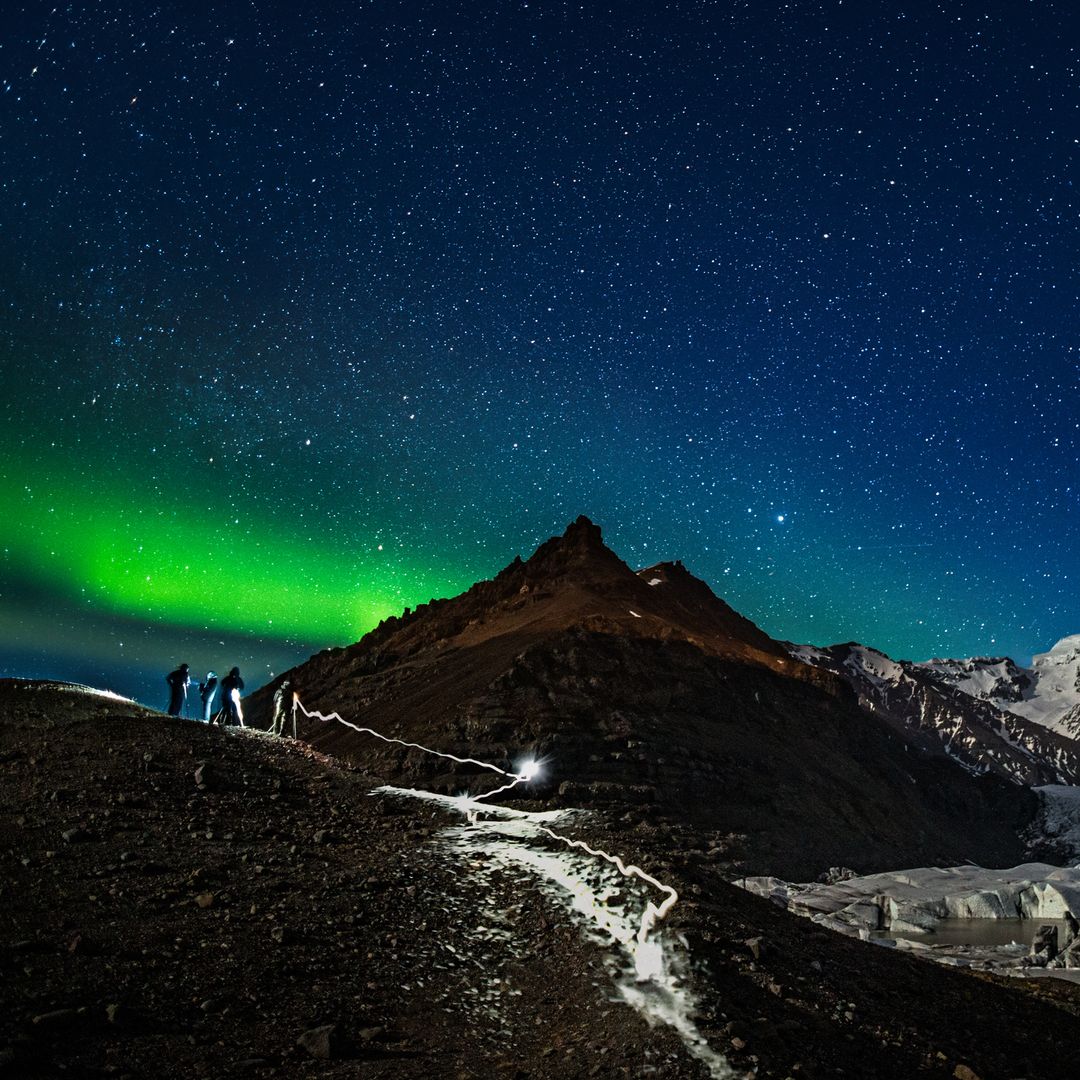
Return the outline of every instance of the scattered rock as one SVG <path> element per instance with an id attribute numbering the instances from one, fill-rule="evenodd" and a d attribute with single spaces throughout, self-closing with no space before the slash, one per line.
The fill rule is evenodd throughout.
<path id="1" fill-rule="evenodd" d="M 1053 925 L 1041 925 L 1037 931 L 1030 951 L 1032 956 L 1044 956 L 1047 962 L 1053 961 L 1058 952 L 1058 928 Z"/>
<path id="2" fill-rule="evenodd" d="M 759 960 L 766 948 L 763 936 L 756 936 L 746 940 L 744 944 L 755 960 Z"/>
<path id="3" fill-rule="evenodd" d="M 953 1077 L 957 1080 L 980 1080 L 979 1076 L 976 1072 L 966 1065 L 962 1064 L 957 1064 L 953 1072 Z"/>
<path id="4" fill-rule="evenodd" d="M 61 836 L 65 842 L 70 844 L 88 841 L 91 837 L 89 832 L 81 827 L 73 827 L 62 832 Z"/>
<path id="5" fill-rule="evenodd" d="M 328 1060 L 340 1055 L 341 1049 L 340 1041 L 336 1024 L 330 1024 L 311 1029 L 300 1035 L 297 1040 L 297 1045 L 309 1053 L 312 1057 L 322 1060 Z"/>
<path id="6" fill-rule="evenodd" d="M 427 841 L 454 817 L 401 800 L 370 798 L 368 778 L 342 782 L 332 839 L 324 803 L 298 799 L 288 814 L 272 813 L 266 792 L 286 768 L 297 791 L 321 789 L 309 778 L 317 768 L 341 769 L 264 739 L 228 739 L 216 730 L 161 724 L 155 717 L 148 726 L 118 723 L 52 755 L 40 772 L 19 779 L 33 827 L 8 842 L 0 899 L 16 916 L 0 953 L 0 993 L 8 1025 L 0 1030 L 0 1076 L 69 1075 L 201 1077 L 352 1070 L 354 1053 L 374 1070 L 473 1076 L 695 1075 L 701 1071 L 669 1028 L 651 1028 L 614 998 L 602 957 L 561 908 L 485 859 L 475 860 L 505 921 L 488 926 L 469 859 L 450 859 Z M 678 909 L 695 961 L 721 972 L 735 992 L 715 995 L 704 978 L 688 985 L 701 994 L 699 1021 L 711 1047 L 739 1061 L 739 1076 L 856 1076 L 917 1074 L 938 1045 L 950 1052 L 926 1071 L 960 1080 L 978 1080 L 960 1061 L 977 1048 L 976 1060 L 1005 1060 L 1012 1018 L 1032 1045 L 1031 1062 L 1051 1066 L 1030 1075 L 1068 1076 L 1067 1047 L 1055 1058 L 1046 1048 L 1058 1009 L 1026 993 L 1016 994 L 1010 1010 L 979 1011 L 996 1000 L 974 979 L 966 997 L 956 973 L 911 973 L 900 963 L 885 993 L 884 958 L 805 924 L 793 929 L 755 900 L 716 889 L 715 907 L 688 902 L 690 882 L 674 877 L 684 898 Z M 595 842 L 659 870 L 666 861 L 689 862 L 708 842 L 636 817 L 615 828 L 597 816 L 588 826 Z M 132 798 L 108 798 L 127 784 L 147 742 L 153 746 L 159 792 Z M 50 864 L 44 848 L 77 819 L 96 843 L 64 848 Z M 222 796 L 191 790 L 199 756 L 222 772 Z M 475 1040 L 476 1058 L 448 1064 L 442 1048 L 463 1037 Z M 910 1028 L 886 1026 L 879 1019 L 901 1002 Z M 68 803 L 48 803 L 48 792 L 62 782 L 78 794 Z M 860 993 L 858 1015 L 835 997 L 836 985 Z M 648 892 L 628 883 L 609 903 L 635 902 Z M 348 859 L 331 857 L 341 848 L 310 849 L 312 842 L 350 846 Z M 47 923 L 35 906 L 44 898 L 57 916 Z M 43 869 L 26 872 L 17 863 L 23 852 Z M 785 1026 L 795 1005 L 806 1026 Z M 206 831 L 234 844 L 205 844 Z"/>

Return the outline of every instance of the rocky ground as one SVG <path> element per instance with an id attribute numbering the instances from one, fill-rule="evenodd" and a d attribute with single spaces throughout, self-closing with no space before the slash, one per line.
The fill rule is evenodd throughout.
<path id="1" fill-rule="evenodd" d="M 43 684 L 0 682 L 0 1074 L 16 1077 L 58 1076 L 697 1077 L 709 1075 L 670 1027 L 647 1025 L 614 991 L 611 951 L 587 937 L 570 911 L 517 875 L 457 859 L 438 837 L 458 819 L 438 807 L 371 794 L 379 779 L 297 743 L 170 719 L 127 703 Z M 1009 984 L 936 967 L 822 931 L 724 883 L 716 850 L 694 830 L 613 811 L 582 822 L 578 833 L 634 857 L 681 890 L 669 931 L 684 938 L 695 966 L 700 1028 L 741 1077 L 1072 1077 L 1080 1029 L 1080 995 L 1067 984 Z"/>

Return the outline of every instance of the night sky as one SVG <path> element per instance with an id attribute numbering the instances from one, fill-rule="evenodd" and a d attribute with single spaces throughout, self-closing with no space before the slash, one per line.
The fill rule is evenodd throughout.
<path id="1" fill-rule="evenodd" d="M 0 21 L 0 446 L 0 674 L 78 678 L 164 704 L 163 674 L 178 662 L 242 670 L 250 688 L 321 647 L 352 642 L 385 614 L 466 588 L 586 513 L 632 566 L 677 558 L 773 636 L 818 644 L 857 639 L 901 658 L 1007 653 L 1023 660 L 1080 628 L 1077 192 L 1073 189 L 1080 142 L 1080 19 L 1068 2 L 951 3 L 571 3 L 467 0 L 279 3 L 264 1 L 7 3 Z"/>

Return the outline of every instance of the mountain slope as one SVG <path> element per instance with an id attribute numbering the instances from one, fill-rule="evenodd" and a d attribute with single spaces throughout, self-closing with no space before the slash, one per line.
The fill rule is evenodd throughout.
<path id="1" fill-rule="evenodd" d="M 1024 669 L 1008 658 L 934 659 L 917 666 L 941 681 L 994 706 L 1071 738 L 1080 738 L 1080 634 L 1060 639 L 1048 652 L 1035 655 L 1031 669 Z"/>
<path id="2" fill-rule="evenodd" d="M 354 646 L 318 655 L 249 698 L 248 713 L 261 726 L 269 725 L 274 690 L 285 680 L 298 687 L 306 708 L 331 713 L 398 739 L 511 768 L 528 755 L 547 761 L 530 794 L 579 806 L 617 805 L 645 824 L 690 820 L 734 871 L 812 877 L 836 863 L 866 869 L 973 859 L 1006 866 L 1024 854 L 1015 833 L 1035 812 L 1035 798 L 993 777 L 972 778 L 950 762 L 912 753 L 883 720 L 869 723 L 842 679 L 792 659 L 784 648 L 723 602 L 679 564 L 661 564 L 637 575 L 604 546 L 597 526 L 581 518 L 564 533 L 453 600 L 437 601 L 384 623 Z M 336 724 L 308 722 L 302 732 L 315 746 L 352 757 L 394 781 L 452 791 L 493 787 L 491 774 L 468 766 L 447 767 L 419 751 L 389 745 Z"/>
<path id="3" fill-rule="evenodd" d="M 852 642 L 820 649 L 809 646 L 790 646 L 792 655 L 849 680 L 864 708 L 883 718 L 914 745 L 927 752 L 945 755 L 975 774 L 991 773 L 1023 785 L 1080 784 L 1080 743 L 962 691 L 957 680 L 945 680 L 934 666 L 892 660 L 881 652 Z"/>
<path id="4" fill-rule="evenodd" d="M 650 1026 L 613 993 L 614 945 L 584 927 L 571 898 L 545 889 L 539 879 L 457 856 L 445 839 L 461 831 L 459 818 L 436 806 L 371 795 L 377 779 L 289 740 L 206 727 L 68 688 L 0 680 L 0 820 L 11 849 L 0 853 L 0 1075 L 23 1079 L 113 1075 L 137 1078 L 351 1076 L 404 1080 L 441 1076 L 524 1076 L 540 1080 L 593 1076 L 654 1076 L 663 1080 L 701 1080 L 707 1073 L 669 1026 Z M 687 942 L 701 1031 L 742 1077 L 873 1076 L 882 1080 L 1033 1077 L 1066 1080 L 1074 1075 L 1080 994 L 1066 983 L 1019 985 L 953 971 L 817 929 L 725 883 L 692 832 L 642 830 L 595 814 L 579 819 L 582 836 L 659 874 L 681 892 L 668 931 Z M 314 1058 L 297 1039 L 333 1024 L 325 1061 Z"/>

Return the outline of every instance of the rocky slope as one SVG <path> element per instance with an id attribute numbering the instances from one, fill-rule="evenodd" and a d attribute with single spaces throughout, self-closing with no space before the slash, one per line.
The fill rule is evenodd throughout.
<path id="1" fill-rule="evenodd" d="M 936 666 L 893 660 L 878 651 L 854 642 L 820 649 L 809 646 L 789 646 L 793 656 L 846 679 L 854 689 L 863 708 L 884 719 L 910 743 L 928 753 L 946 756 L 974 774 L 993 774 L 1023 785 L 1080 784 L 1080 743 L 993 704 L 1004 692 L 999 685 L 998 696 L 973 697 L 960 687 L 973 685 L 970 680 L 944 678 Z M 1012 661 L 994 661 L 994 665 L 1010 665 Z"/>
<path id="2" fill-rule="evenodd" d="M 1048 652 L 1035 655 L 1031 669 L 1022 668 L 1009 658 L 935 659 L 916 666 L 940 681 L 994 706 L 1069 737 L 1080 738 L 1080 634 L 1061 639 Z"/>
<path id="3" fill-rule="evenodd" d="M 340 715 L 391 737 L 512 768 L 525 755 L 547 762 L 531 793 L 564 805 L 616 806 L 631 818 L 653 822 L 690 819 L 725 856 L 732 872 L 812 878 L 830 865 L 845 864 L 864 871 L 972 859 L 996 865 L 1015 865 L 1025 854 L 1015 834 L 1035 814 L 1035 797 L 993 776 L 973 777 L 942 757 L 914 752 L 883 718 L 868 721 L 846 682 L 798 661 L 675 562 L 635 573 L 604 546 L 597 526 L 581 518 L 564 533 L 453 600 L 436 601 L 386 622 L 354 646 L 318 655 L 248 699 L 248 715 L 264 728 L 270 722 L 274 692 L 285 680 L 298 687 L 306 708 Z M 311 744 L 361 762 L 396 782 L 451 792 L 496 783 L 482 770 L 433 764 L 429 756 L 314 720 L 301 727 Z"/>
<path id="4" fill-rule="evenodd" d="M 171 719 L 133 705 L 53 686 L 0 681 L 0 966 L 0 1075 L 15 1077 L 386 1077 L 702 1077 L 709 1074 L 670 1027 L 649 1025 L 613 992 L 612 947 L 535 879 L 509 873 L 480 857 L 460 858 L 442 839 L 460 820 L 435 806 L 371 795 L 378 779 L 298 743 Z M 739 1078 L 871 1076 L 884 1079 L 1072 1077 L 1080 1025 L 1078 991 L 1067 984 L 1023 986 L 946 970 L 822 931 L 726 884 L 707 838 L 689 824 L 626 822 L 618 811 L 579 818 L 580 835 L 635 859 L 676 886 L 682 897 L 665 932 L 687 943 L 700 1030 Z"/>

